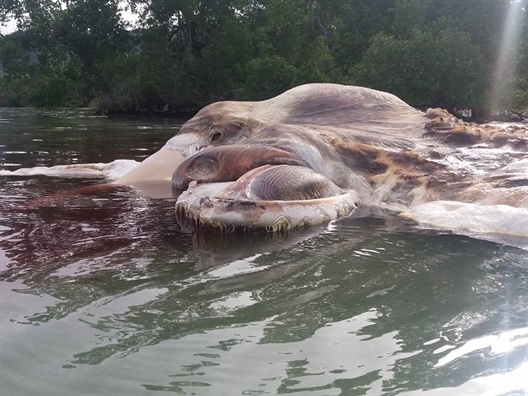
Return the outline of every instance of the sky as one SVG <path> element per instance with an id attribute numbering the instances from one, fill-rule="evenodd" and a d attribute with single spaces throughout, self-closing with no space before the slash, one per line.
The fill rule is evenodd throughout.
<path id="1" fill-rule="evenodd" d="M 16 22 L 13 20 L 12 20 L 7 23 L 7 26 L 0 25 L 0 33 L 4 35 L 7 34 L 11 33 L 16 30 Z"/>
<path id="2" fill-rule="evenodd" d="M 16 29 L 16 21 L 14 20 L 10 20 L 7 24 L 6 26 L 0 25 L 0 34 L 4 35 L 9 34 L 15 31 Z M 122 14 L 124 19 L 133 23 L 137 21 L 137 15 L 136 15 L 131 12 L 127 10 L 128 11 L 122 11 Z"/>

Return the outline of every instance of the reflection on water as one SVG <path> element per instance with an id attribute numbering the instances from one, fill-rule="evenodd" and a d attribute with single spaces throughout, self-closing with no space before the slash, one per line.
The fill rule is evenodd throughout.
<path id="1" fill-rule="evenodd" d="M 364 207 L 353 216 L 324 227 L 279 234 L 219 234 L 204 230 L 193 234 L 182 232 L 173 220 L 174 199 L 147 199 L 124 187 L 67 195 L 56 192 L 94 186 L 97 179 L 56 179 L 40 176 L 0 178 L 0 294 L 1 314 L 0 394 L 147 394 L 153 392 L 205 395 L 272 394 L 292 393 L 316 395 L 393 394 L 528 394 L 528 315 L 526 297 L 528 290 L 528 260 L 524 250 L 459 236 L 418 233 L 396 217 Z M 80 154 L 85 148 L 76 146 L 83 133 L 106 142 L 97 149 L 102 163 L 115 159 L 114 150 L 131 159 L 137 151 L 147 155 L 175 131 L 171 123 L 143 122 L 145 129 L 131 121 L 96 120 L 97 128 L 80 129 L 86 118 L 33 119 L 35 130 L 22 138 L 28 141 L 48 133 L 49 126 L 64 123 L 79 139 L 67 144 L 59 139 L 28 148 L 16 138 L 20 130 L 10 129 L 2 151 L 25 151 L 30 154 L 0 154 L 11 162 L 33 167 L 39 157 L 35 152 L 54 152 L 48 145 Z M 133 146 L 137 130 L 142 134 L 134 151 L 120 146 L 122 140 Z M 67 156 L 63 151 L 43 161 L 54 165 Z M 108 126 L 120 132 L 111 136 Z"/>

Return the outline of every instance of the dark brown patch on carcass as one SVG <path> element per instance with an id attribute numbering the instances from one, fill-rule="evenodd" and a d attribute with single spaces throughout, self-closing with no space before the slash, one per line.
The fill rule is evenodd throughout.
<path id="1" fill-rule="evenodd" d="M 414 174 L 415 173 L 427 173 L 434 172 L 440 169 L 445 168 L 437 163 L 429 161 L 421 156 L 420 154 L 413 152 L 391 152 L 387 154 L 387 155 L 393 166 L 404 168 L 408 170 L 412 170 Z"/>
<path id="2" fill-rule="evenodd" d="M 472 145 L 477 143 L 482 139 L 477 135 L 468 131 L 452 131 L 447 134 L 444 140 L 444 143 L 451 144 L 459 146 L 467 146 Z"/>
<path id="3" fill-rule="evenodd" d="M 429 158 L 437 160 L 442 159 L 446 156 L 443 154 L 433 150 L 429 152 Z"/>
<path id="4" fill-rule="evenodd" d="M 374 175 L 384 173 L 387 169 L 389 165 L 379 160 L 380 154 L 383 150 L 363 144 L 340 141 L 340 142 L 335 141 L 337 152 L 340 156 L 342 162 L 349 168 L 353 170 L 357 173 L 368 177 Z"/>
<path id="5" fill-rule="evenodd" d="M 450 171 L 448 166 L 426 158 L 414 151 L 403 151 L 391 150 L 363 144 L 339 141 L 334 143 L 338 147 L 342 160 L 351 170 L 360 174 L 369 182 L 374 190 L 381 186 L 382 191 L 388 187 L 393 200 L 407 204 L 413 196 L 407 194 L 419 187 L 423 187 L 428 200 L 435 199 L 447 199 L 454 196 L 470 184 L 460 184 L 464 175 L 457 175 Z"/>
<path id="6" fill-rule="evenodd" d="M 481 136 L 472 129 L 468 128 L 465 124 L 451 116 L 452 117 L 439 117 L 434 119 L 425 125 L 426 132 L 425 136 L 428 136 L 436 138 L 442 141 L 442 143 L 458 146 L 467 146 L 475 144 L 481 140 Z"/>
<path id="7" fill-rule="evenodd" d="M 502 188 L 510 188 L 523 187 L 528 186 L 528 179 L 508 179 L 506 180 L 502 180 L 495 185 L 495 187 Z"/>
<path id="8" fill-rule="evenodd" d="M 440 109 L 429 109 L 425 115 L 432 120 L 425 124 L 426 132 L 424 136 L 429 137 L 433 137 L 448 145 L 461 146 L 470 146 L 485 141 L 492 144 L 496 147 L 500 147 L 509 143 L 517 149 L 526 149 L 528 145 L 527 129 L 523 126 L 515 125 L 511 125 L 505 128 L 497 124 L 479 124 L 463 122 L 444 110 Z"/>
<path id="9" fill-rule="evenodd" d="M 256 203 L 252 201 L 242 200 L 237 200 L 227 203 L 227 204 L 225 208 L 226 211 L 236 211 L 238 212 L 246 210 L 253 210 L 257 207 Z"/>
<path id="10" fill-rule="evenodd" d="M 518 140 L 513 142 L 512 145 L 514 149 L 519 150 L 528 150 L 528 139 L 524 140 Z"/>
<path id="11" fill-rule="evenodd" d="M 419 154 L 411 151 L 392 151 L 363 144 L 346 142 L 340 142 L 337 146 L 343 162 L 350 168 L 366 177 L 370 177 L 388 172 L 399 175 L 400 177 L 408 179 L 443 170 L 445 166 L 428 160 L 424 158 Z"/>

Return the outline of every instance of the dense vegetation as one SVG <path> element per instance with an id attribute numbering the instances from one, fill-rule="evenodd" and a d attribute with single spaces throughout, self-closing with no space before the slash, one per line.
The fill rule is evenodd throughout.
<path id="1" fill-rule="evenodd" d="M 128 4 L 115 0 L 0 0 L 0 22 L 15 18 L 19 29 L 14 33 L 0 38 L 0 57 L 4 71 L 0 76 L 0 106 L 91 106 L 107 112 L 176 114 L 191 113 L 211 102 L 225 99 L 256 100 L 268 98 L 296 85 L 309 82 L 332 82 L 367 86 L 392 92 L 416 107 L 442 107 L 455 112 L 471 111 L 472 117 L 487 118 L 499 111 L 522 115 L 528 105 L 528 0 L 128 0 Z M 138 27 L 132 29 L 122 15 L 122 7 L 128 7 L 138 15 Z"/>

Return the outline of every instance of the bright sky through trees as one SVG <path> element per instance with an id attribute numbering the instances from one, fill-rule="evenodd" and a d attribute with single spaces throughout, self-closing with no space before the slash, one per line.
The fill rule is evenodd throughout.
<path id="1" fill-rule="evenodd" d="M 12 20 L 8 22 L 6 26 L 0 25 L 0 34 L 4 34 L 3 35 L 12 33 L 16 28 L 16 21 L 14 20 Z"/>

